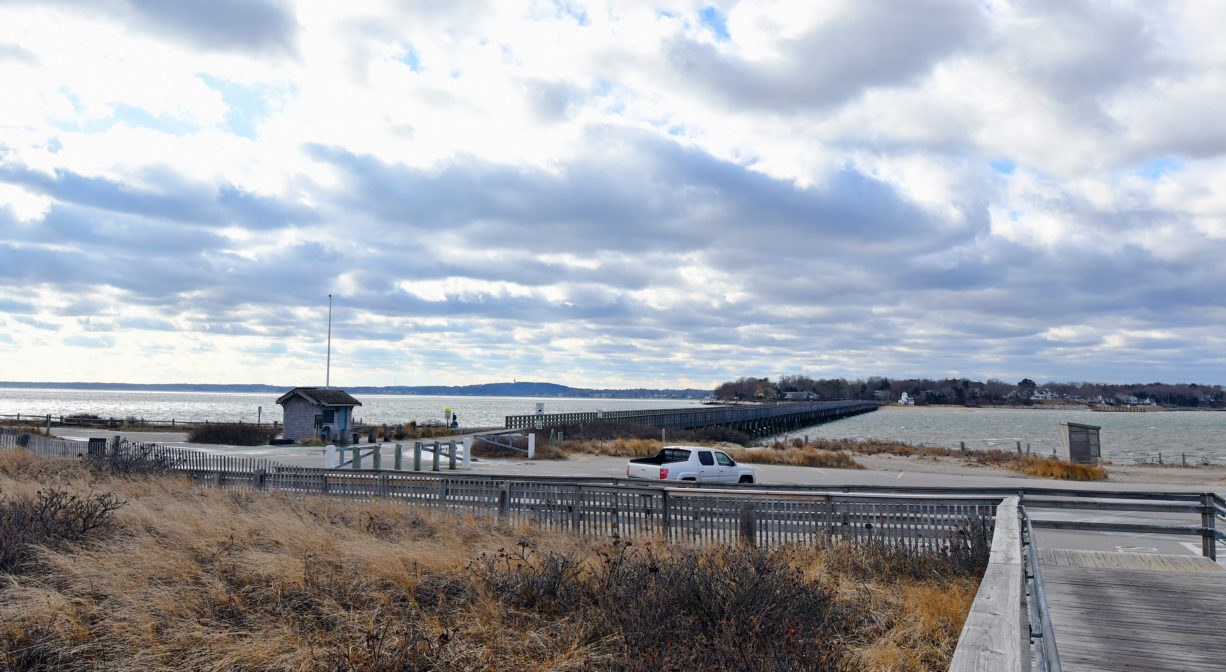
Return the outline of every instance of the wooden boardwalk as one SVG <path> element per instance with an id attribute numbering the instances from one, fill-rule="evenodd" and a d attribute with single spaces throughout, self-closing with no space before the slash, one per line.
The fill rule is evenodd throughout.
<path id="1" fill-rule="evenodd" d="M 1120 672 L 1124 671 L 1221 672 L 1226 668 L 1226 567 L 1203 557 L 1040 549 L 1042 574 L 1063 672 Z"/>

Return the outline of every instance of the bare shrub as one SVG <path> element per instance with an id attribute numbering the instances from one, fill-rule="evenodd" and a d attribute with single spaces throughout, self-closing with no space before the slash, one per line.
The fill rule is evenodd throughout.
<path id="1" fill-rule="evenodd" d="M 123 503 L 112 493 L 95 494 L 82 498 L 56 488 L 39 490 L 34 497 L 0 497 L 0 571 L 14 573 L 23 570 L 32 557 L 33 549 L 38 546 L 60 547 L 66 544 L 74 544 L 111 525 L 112 515 Z"/>

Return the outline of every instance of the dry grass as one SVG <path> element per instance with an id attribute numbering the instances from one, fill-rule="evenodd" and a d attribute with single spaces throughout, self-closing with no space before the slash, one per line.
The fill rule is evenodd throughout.
<path id="1" fill-rule="evenodd" d="M 966 557 L 885 548 L 694 549 L 585 539 L 477 517 L 413 510 L 398 504 L 201 489 L 176 476 L 109 476 L 72 461 L 34 459 L 22 451 L 0 451 L 0 494 L 22 498 L 52 486 L 84 497 L 108 492 L 124 501 L 108 534 L 67 547 L 35 549 L 33 561 L 0 582 L 0 670 L 447 670 L 688 669 L 945 670 L 982 567 Z M 668 627 L 678 631 L 666 641 L 657 636 Z"/>
<path id="2" fill-rule="evenodd" d="M 865 469 L 863 465 L 856 462 L 850 453 L 841 451 L 836 452 L 820 449 L 790 447 L 775 449 L 761 449 L 731 448 L 726 450 L 738 462 L 765 464 L 776 464 L 824 468 Z"/>
<path id="3" fill-rule="evenodd" d="M 1088 481 L 1107 480 L 1108 471 L 1101 466 L 1081 465 L 1062 460 L 997 449 L 964 451 L 942 447 L 920 447 L 908 444 L 887 441 L 817 440 L 805 445 L 804 450 L 842 450 L 865 455 L 886 454 L 911 457 L 922 455 L 958 458 L 972 464 L 998 467 L 1041 478 L 1060 480 Z"/>

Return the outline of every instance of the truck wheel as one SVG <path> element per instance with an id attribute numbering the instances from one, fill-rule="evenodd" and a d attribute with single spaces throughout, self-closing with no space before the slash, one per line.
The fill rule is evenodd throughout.
<path id="1" fill-rule="evenodd" d="M 744 484 L 753 484 L 753 477 L 748 475 L 742 475 L 737 483 Z"/>

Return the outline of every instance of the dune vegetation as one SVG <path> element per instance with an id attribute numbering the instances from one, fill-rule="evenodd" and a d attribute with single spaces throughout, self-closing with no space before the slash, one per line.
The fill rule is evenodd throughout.
<path id="1" fill-rule="evenodd" d="M 789 670 L 945 670 L 986 561 L 986 536 L 971 530 L 948 549 L 920 551 L 881 545 L 774 548 L 674 546 L 655 540 L 580 537 L 484 517 L 415 509 L 390 501 L 368 502 L 203 488 L 176 474 L 119 472 L 101 464 L 36 458 L 20 449 L 0 452 L 0 546 L 12 552 L 0 567 L 0 669 L 11 670 L 646 670 L 673 669 Z"/>
<path id="2" fill-rule="evenodd" d="M 746 448 L 749 438 L 743 435 L 719 438 L 700 432 L 670 430 L 664 439 L 670 444 L 681 443 L 719 446 L 737 460 L 753 464 L 775 464 L 829 468 L 864 469 L 863 465 L 855 461 L 855 455 L 874 455 L 885 454 L 906 457 L 939 457 L 957 459 L 969 464 L 1002 468 L 1033 477 L 1059 480 L 1092 481 L 1108 479 L 1108 472 L 1103 466 L 1081 465 L 1062 460 L 998 449 L 964 451 L 943 447 L 920 446 L 894 441 L 864 440 L 790 439 L 759 448 Z M 562 441 L 558 445 L 556 432 L 537 432 L 537 459 L 564 459 L 573 454 L 588 454 L 604 456 L 644 457 L 655 454 L 664 444 L 657 429 L 623 424 L 609 426 L 605 423 L 589 423 L 583 426 L 566 427 L 561 430 Z M 475 455 L 514 456 L 513 452 L 479 448 Z"/>

